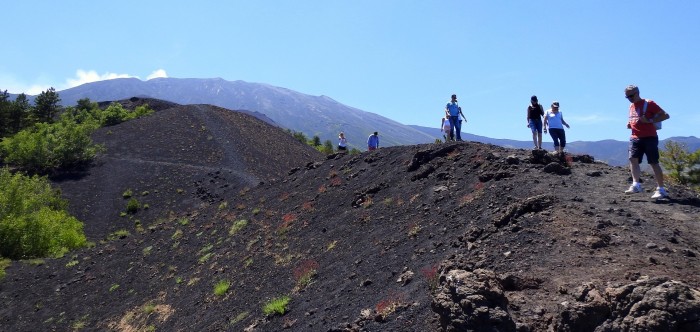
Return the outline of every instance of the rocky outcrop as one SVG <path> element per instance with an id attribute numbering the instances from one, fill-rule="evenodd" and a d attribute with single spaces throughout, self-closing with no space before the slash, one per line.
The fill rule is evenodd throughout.
<path id="1" fill-rule="evenodd" d="M 601 332 L 624 331 L 700 331 L 700 292 L 686 284 L 666 278 L 640 279 L 634 283 L 619 287 L 606 289 L 602 294 L 592 285 L 585 285 L 577 290 L 575 303 L 566 303 L 567 308 L 560 312 L 560 316 L 555 328 L 558 331 L 592 331 Z"/>
<path id="2" fill-rule="evenodd" d="M 516 331 L 516 326 L 507 309 L 508 301 L 499 280 L 494 272 L 486 269 L 477 269 L 473 271 L 469 271 L 458 268 L 441 272 L 439 284 L 433 293 L 432 309 L 439 315 L 440 325 L 443 331 Z"/>

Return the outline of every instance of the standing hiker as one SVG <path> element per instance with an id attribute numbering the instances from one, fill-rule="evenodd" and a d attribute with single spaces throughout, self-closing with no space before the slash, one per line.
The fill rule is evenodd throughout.
<path id="1" fill-rule="evenodd" d="M 670 118 L 670 115 L 663 110 L 658 104 L 651 100 L 642 99 L 639 94 L 638 86 L 630 85 L 625 90 L 625 96 L 631 103 L 629 107 L 629 116 L 627 126 L 631 131 L 631 136 L 629 146 L 629 155 L 630 167 L 633 183 L 625 193 L 629 194 L 643 192 L 640 182 L 640 177 L 641 173 L 640 166 L 644 155 L 646 155 L 648 164 L 652 167 L 657 187 L 651 198 L 668 198 L 668 194 L 664 187 L 664 183 L 663 172 L 659 164 L 658 136 L 657 129 L 660 129 L 660 122 Z"/>
<path id="2" fill-rule="evenodd" d="M 542 149 L 542 133 L 543 127 L 542 116 L 544 116 L 544 111 L 542 105 L 538 103 L 538 98 L 534 94 L 531 98 L 531 103 L 527 109 L 527 127 L 531 129 L 532 133 L 532 138 L 534 145 L 534 149 Z"/>
<path id="3" fill-rule="evenodd" d="M 549 126 L 549 132 L 554 142 L 554 145 L 556 152 L 562 154 L 566 145 L 566 139 L 565 132 L 563 126 L 570 128 L 569 124 L 564 120 L 563 115 L 559 110 L 559 101 L 555 101 L 551 104 L 551 108 L 545 113 L 543 127 L 546 134 Z"/>
<path id="4" fill-rule="evenodd" d="M 451 101 L 447 103 L 445 109 L 446 115 L 449 115 L 450 125 L 451 126 L 450 133 L 450 139 L 454 139 L 454 132 L 456 132 L 456 141 L 462 141 L 461 134 L 461 121 L 459 118 L 460 114 L 464 119 L 466 123 L 466 118 L 463 114 L 460 107 L 459 107 L 456 94 L 451 95 Z"/>
<path id="5" fill-rule="evenodd" d="M 442 119 L 441 126 L 441 132 L 445 133 L 444 134 L 443 137 L 445 141 L 446 142 L 452 139 L 450 136 L 451 127 L 450 123 L 450 119 L 449 115 L 445 115 Z"/>
<path id="6" fill-rule="evenodd" d="M 368 144 L 368 151 L 372 151 L 377 149 L 379 146 L 379 141 L 378 132 L 374 132 L 373 134 L 368 137 L 367 146 Z"/>
<path id="7" fill-rule="evenodd" d="M 341 152 L 346 152 L 347 150 L 347 140 L 343 132 L 341 132 L 339 133 L 338 142 L 338 151 Z"/>

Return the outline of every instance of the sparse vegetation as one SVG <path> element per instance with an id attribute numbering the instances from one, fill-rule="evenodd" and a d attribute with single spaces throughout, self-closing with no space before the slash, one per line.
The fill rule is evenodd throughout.
<path id="1" fill-rule="evenodd" d="M 117 290 L 120 286 L 119 284 L 112 284 L 109 289 L 109 292 L 113 292 Z"/>
<path id="2" fill-rule="evenodd" d="M 0 280 L 1 282 L 4 278 L 6 273 L 5 270 L 10 264 L 12 262 L 8 259 L 0 258 Z"/>
<path id="3" fill-rule="evenodd" d="M 249 316 L 249 312 L 248 311 L 244 311 L 246 312 L 239 313 L 235 318 L 230 321 L 230 325 L 234 325 L 243 320 Z"/>
<path id="4" fill-rule="evenodd" d="M 265 304 L 263 307 L 263 313 L 268 316 L 277 314 L 280 315 L 284 315 L 287 311 L 287 306 L 291 298 L 287 296 L 283 296 L 278 298 L 273 299 Z"/>
<path id="5" fill-rule="evenodd" d="M 123 192 L 122 197 L 126 199 L 127 199 L 132 197 L 133 195 L 133 191 L 131 189 L 127 189 Z"/>
<path id="6" fill-rule="evenodd" d="M 138 210 L 140 207 L 140 205 L 137 199 L 132 197 L 132 198 L 129 199 L 126 206 L 126 212 L 131 214 L 135 214 Z"/>
<path id="7" fill-rule="evenodd" d="M 126 238 L 127 237 L 131 235 L 129 231 L 125 230 L 122 229 L 114 232 L 109 235 L 107 239 L 111 241 L 113 240 Z"/>
<path id="8" fill-rule="evenodd" d="M 293 275 L 296 282 L 293 292 L 298 292 L 304 289 L 311 284 L 312 280 L 316 275 L 318 268 L 319 264 L 314 260 L 305 260 L 296 267 L 293 271 Z"/>
<path id="9" fill-rule="evenodd" d="M 232 226 L 230 227 L 229 231 L 229 235 L 233 236 L 234 235 L 246 226 L 247 226 L 248 222 L 247 220 L 243 219 L 242 219 L 234 222 Z"/>
<path id="10" fill-rule="evenodd" d="M 327 247 L 326 251 L 330 251 L 334 249 L 336 246 L 338 241 L 336 240 L 334 240 L 334 241 L 328 244 Z"/>
<path id="11" fill-rule="evenodd" d="M 220 280 L 215 284 L 214 289 L 214 294 L 217 296 L 221 296 L 225 295 L 228 291 L 231 285 L 230 281 L 224 280 Z"/>

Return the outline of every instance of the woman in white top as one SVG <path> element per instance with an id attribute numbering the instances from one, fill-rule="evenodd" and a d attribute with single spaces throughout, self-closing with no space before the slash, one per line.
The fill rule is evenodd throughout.
<path id="1" fill-rule="evenodd" d="M 555 150 L 559 153 L 563 153 L 564 148 L 566 144 L 566 140 L 565 133 L 563 126 L 566 126 L 567 129 L 571 127 L 569 125 L 563 118 L 563 114 L 559 110 L 559 101 L 554 101 L 551 106 L 551 109 L 547 110 L 545 114 L 543 123 L 544 133 L 548 133 L 547 132 L 549 126 L 549 132 L 554 142 Z"/>
<path id="2" fill-rule="evenodd" d="M 450 120 L 448 115 L 447 115 L 442 119 L 441 130 L 444 134 L 443 136 L 445 140 L 445 142 L 452 139 L 452 137 L 450 137 L 451 129 Z"/>
<path id="3" fill-rule="evenodd" d="M 338 151 L 341 152 L 345 152 L 347 149 L 347 140 L 343 132 L 340 132 L 338 140 L 339 140 L 338 145 Z"/>

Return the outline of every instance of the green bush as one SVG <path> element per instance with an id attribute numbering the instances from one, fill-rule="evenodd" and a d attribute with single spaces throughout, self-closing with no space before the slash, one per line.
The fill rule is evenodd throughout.
<path id="1" fill-rule="evenodd" d="M 132 198 L 127 202 L 126 211 L 129 213 L 133 214 L 137 212 L 140 207 L 140 205 L 137 199 L 133 198 Z"/>
<path id="2" fill-rule="evenodd" d="M 291 298 L 287 296 L 282 296 L 282 297 L 274 299 L 267 303 L 263 307 L 263 311 L 267 316 L 277 314 L 282 315 L 287 312 L 287 306 Z"/>
<path id="3" fill-rule="evenodd" d="M 98 152 L 102 151 L 103 147 L 93 143 L 90 135 L 97 127 L 90 122 L 79 124 L 70 120 L 50 124 L 44 123 L 38 123 L 30 129 L 25 129 L 13 136 L 0 141 L 0 153 L 6 163 L 15 165 L 23 169 L 40 172 L 45 172 L 50 170 L 78 165 L 92 160 Z"/>
<path id="4" fill-rule="evenodd" d="M 10 260 L 6 259 L 0 258 L 0 280 L 1 282 L 4 278 L 6 273 L 4 269 L 10 265 Z"/>
<path id="5" fill-rule="evenodd" d="M 69 250 L 85 246 L 87 241 L 83 231 L 83 224 L 77 219 L 66 212 L 67 202 L 61 198 L 59 193 L 51 188 L 47 178 L 35 176 L 30 177 L 19 174 L 12 174 L 6 167 L 0 170 L 0 256 L 15 259 L 19 259 L 62 255 Z"/>
<path id="6" fill-rule="evenodd" d="M 230 288 L 231 284 L 229 281 L 225 280 L 220 280 L 215 284 L 214 289 L 214 294 L 218 296 L 222 296 L 226 294 Z"/>

